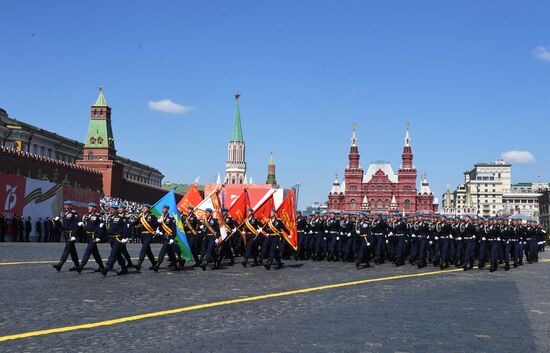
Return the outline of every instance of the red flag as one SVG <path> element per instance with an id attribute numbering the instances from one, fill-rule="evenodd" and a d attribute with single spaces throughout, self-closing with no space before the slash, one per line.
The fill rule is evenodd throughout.
<path id="1" fill-rule="evenodd" d="M 180 213 L 187 215 L 188 213 L 188 206 L 192 206 L 195 207 L 203 201 L 203 199 L 200 193 L 197 188 L 196 183 L 193 183 L 186 193 L 178 203 L 177 207 Z"/>
<path id="2" fill-rule="evenodd" d="M 269 218 L 271 209 L 275 208 L 273 194 L 271 191 L 271 194 L 266 198 L 258 205 L 256 207 L 253 214 L 262 224 L 265 224 Z"/>
<path id="3" fill-rule="evenodd" d="M 241 194 L 233 203 L 229 208 L 228 212 L 238 225 L 241 225 L 245 220 L 247 216 L 247 213 L 249 206 L 250 208 L 248 194 L 245 189 Z"/>
<path id="4" fill-rule="evenodd" d="M 298 245 L 298 238 L 296 220 L 295 193 L 295 189 L 290 189 L 290 191 L 283 201 L 279 207 L 278 212 L 278 216 L 282 221 L 291 234 L 289 234 L 283 231 L 285 239 L 293 248 L 296 252 Z"/>

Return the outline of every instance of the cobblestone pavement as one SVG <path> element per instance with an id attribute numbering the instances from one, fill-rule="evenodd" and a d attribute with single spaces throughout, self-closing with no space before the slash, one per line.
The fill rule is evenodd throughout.
<path id="1" fill-rule="evenodd" d="M 484 270 L 445 273 L 413 278 L 394 279 L 215 307 L 94 328 L 0 342 L 0 352 L 303 352 L 550 352 L 550 262 L 539 262 L 506 272 L 501 269 L 494 273 Z M 110 275 L 106 278 L 92 271 L 96 266 L 92 259 L 82 274 L 68 272 L 68 265 L 59 274 L 48 264 L 0 265 L 1 300 L 0 319 L 0 336 L 94 322 L 194 305 L 344 282 L 436 271 L 435 267 L 419 270 L 411 266 L 397 268 L 387 265 L 358 270 L 351 264 L 286 260 L 285 269 L 267 272 L 263 267 L 244 268 L 238 265 L 215 271 L 188 268 L 180 273 L 143 271 L 125 276 Z M 26 244 L 0 243 L 0 262 L 44 260 L 57 261 L 64 244 Z M 133 257 L 139 253 L 139 245 L 130 244 L 129 250 Z M 108 254 L 108 246 L 102 243 L 100 251 L 105 258 Z M 78 245 L 79 254 L 83 254 L 83 245 Z"/>

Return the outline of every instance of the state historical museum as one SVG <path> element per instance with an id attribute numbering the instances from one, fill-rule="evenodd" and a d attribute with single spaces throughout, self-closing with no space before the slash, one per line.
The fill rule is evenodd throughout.
<path id="1" fill-rule="evenodd" d="M 380 212 L 384 214 L 397 213 L 409 214 L 420 213 L 431 214 L 438 210 L 437 200 L 431 191 L 427 179 L 423 178 L 419 192 L 416 185 L 417 173 L 416 168 L 413 164 L 413 155 L 411 147 L 408 123 L 407 125 L 401 165 L 396 176 L 389 162 L 372 162 L 365 173 L 358 163 L 360 158 L 354 123 L 349 156 L 349 163 L 344 174 L 344 181 L 340 184 L 337 177 L 328 196 L 328 209 L 334 211 L 342 211 L 355 213 L 362 211 Z"/>

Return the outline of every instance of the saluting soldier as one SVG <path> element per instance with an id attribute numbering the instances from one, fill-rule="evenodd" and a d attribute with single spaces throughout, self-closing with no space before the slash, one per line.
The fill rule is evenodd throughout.
<path id="1" fill-rule="evenodd" d="M 102 215 L 97 212 L 97 204 L 91 201 L 88 205 L 88 212 L 82 216 L 82 221 L 78 223 L 84 230 L 85 238 L 87 241 L 87 247 L 86 249 L 79 267 L 77 268 L 77 272 L 81 273 L 88 261 L 90 255 L 93 255 L 95 262 L 100 266 L 94 272 L 100 272 L 104 270 L 104 265 L 98 249 L 97 243 L 101 242 L 101 232 L 104 225 L 104 220 Z"/>
<path id="2" fill-rule="evenodd" d="M 70 255 L 74 265 L 69 271 L 77 271 L 79 264 L 79 260 L 75 245 L 76 238 L 76 234 L 78 227 L 79 218 L 77 213 L 72 209 L 73 201 L 64 201 L 64 210 L 59 216 L 55 217 L 55 223 L 59 226 L 62 233 L 65 238 L 65 246 L 62 254 L 59 263 L 52 266 L 59 272 L 66 261 L 69 255 Z"/>
<path id="3" fill-rule="evenodd" d="M 248 263 L 250 257 L 252 257 L 254 262 L 254 266 L 258 266 L 258 250 L 259 244 L 263 242 L 262 225 L 260 221 L 253 215 L 254 209 L 249 207 L 248 212 L 248 216 L 245 221 L 241 234 L 245 237 L 246 241 L 246 245 L 243 262 L 241 263 L 243 267 L 246 267 Z"/>
<path id="4" fill-rule="evenodd" d="M 151 263 L 151 270 L 157 262 L 156 261 L 150 245 L 151 242 L 155 236 L 158 225 L 157 217 L 150 212 L 150 205 L 148 204 L 143 205 L 141 214 L 132 222 L 131 227 L 134 227 L 141 239 L 142 245 L 137 265 L 135 267 L 139 273 L 141 268 L 146 255 Z"/>
<path id="5" fill-rule="evenodd" d="M 277 217 L 277 211 L 274 209 L 270 209 L 270 217 L 265 226 L 265 230 L 267 234 L 262 245 L 262 249 L 263 259 L 268 259 L 264 266 L 269 271 L 274 258 L 277 262 L 277 268 L 281 268 L 283 265 L 280 254 L 278 245 L 281 239 L 282 233 L 283 231 L 290 235 L 290 233 L 287 228 L 282 221 L 282 220 Z"/>
<path id="6" fill-rule="evenodd" d="M 163 261 L 166 254 L 168 254 L 169 260 L 173 265 L 175 270 L 177 271 L 180 269 L 179 264 L 176 257 L 175 247 L 174 243 L 177 230 L 176 227 L 176 223 L 173 217 L 170 216 L 169 211 L 169 205 L 163 205 L 162 210 L 162 216 L 158 220 L 158 226 L 156 232 L 161 237 L 162 241 L 162 245 L 158 257 L 158 262 L 151 268 L 157 273 Z"/>
<path id="7" fill-rule="evenodd" d="M 128 232 L 128 227 L 123 217 L 117 212 L 118 208 L 116 205 L 111 205 L 109 209 L 109 214 L 106 220 L 106 235 L 111 247 L 111 251 L 106 266 L 102 272 L 103 276 L 107 275 L 108 271 L 111 271 L 116 260 L 122 269 L 116 275 L 123 275 L 128 273 L 125 261 L 122 254 L 123 245 L 128 242 L 127 234 Z"/>
<path id="8" fill-rule="evenodd" d="M 201 228 L 205 233 L 205 235 L 202 244 L 202 259 L 201 267 L 204 271 L 211 260 L 214 264 L 214 269 L 217 269 L 217 261 L 216 246 L 219 241 L 218 239 L 221 238 L 220 230 L 218 221 L 216 218 L 212 217 L 213 211 L 210 207 L 205 210 L 206 214 L 205 220 L 202 223 Z"/>

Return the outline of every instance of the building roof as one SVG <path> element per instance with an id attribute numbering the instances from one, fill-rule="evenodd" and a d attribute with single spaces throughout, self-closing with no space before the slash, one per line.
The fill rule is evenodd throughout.
<path id="1" fill-rule="evenodd" d="M 422 181 L 421 186 L 419 193 L 420 194 L 424 195 L 425 194 L 429 195 L 433 193 L 432 192 L 429 186 L 429 184 L 426 178 L 425 177 Z"/>
<path id="2" fill-rule="evenodd" d="M 187 191 L 192 185 L 193 184 L 184 184 L 172 183 L 168 181 L 162 184 L 162 189 L 167 190 L 167 191 L 174 190 L 175 193 L 185 194 Z M 204 185 L 197 185 L 197 189 L 200 191 L 204 192 Z"/>
<path id="3" fill-rule="evenodd" d="M 99 107 L 107 107 L 107 103 L 105 99 L 103 94 L 102 87 L 100 87 L 99 90 L 99 94 L 97 99 L 94 105 L 92 106 Z"/>
<path id="4" fill-rule="evenodd" d="M 244 142 L 242 131 L 240 113 L 239 103 L 237 99 L 236 106 L 236 108 L 234 118 L 234 122 L 232 132 L 231 142 Z"/>
<path id="5" fill-rule="evenodd" d="M 398 176 L 394 173 L 392 168 L 389 162 L 378 161 L 376 162 L 372 162 L 369 166 L 366 172 L 363 177 L 363 183 L 368 183 L 372 178 L 375 173 L 380 170 L 386 175 L 387 175 L 389 180 L 393 183 L 398 183 Z"/>

